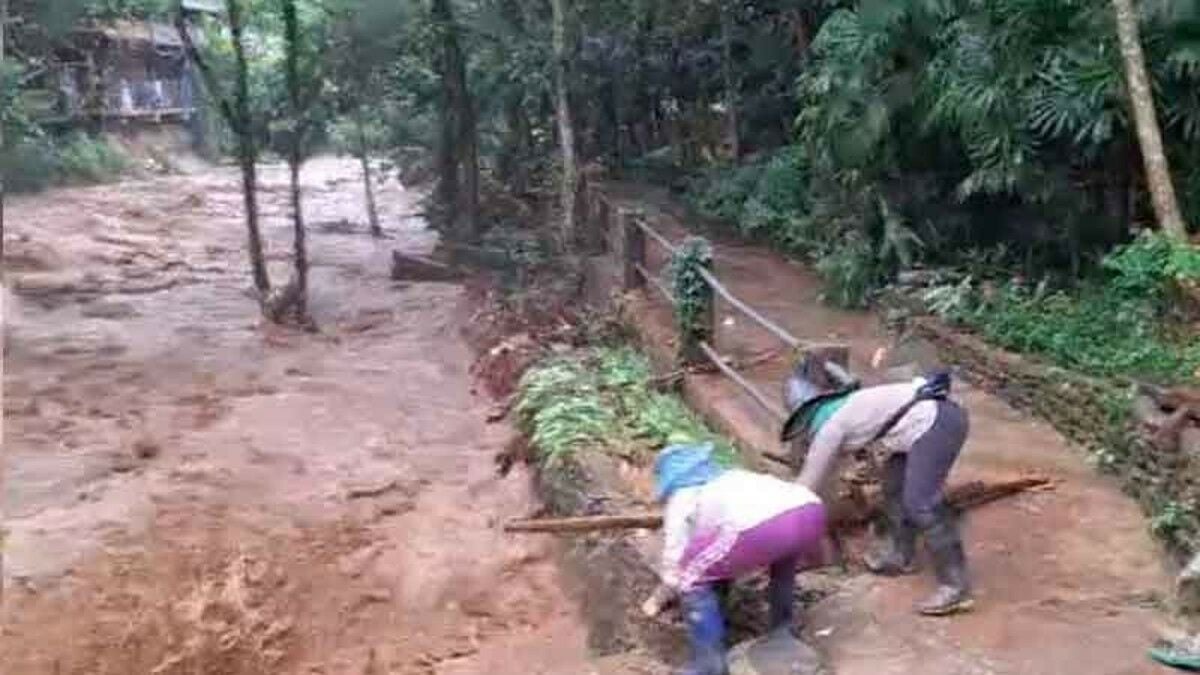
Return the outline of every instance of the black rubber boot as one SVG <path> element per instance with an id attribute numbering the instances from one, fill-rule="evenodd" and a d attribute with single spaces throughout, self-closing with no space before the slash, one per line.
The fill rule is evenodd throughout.
<path id="1" fill-rule="evenodd" d="M 884 531 L 864 557 L 864 562 L 871 573 L 887 576 L 911 574 L 916 572 L 915 553 L 917 530 L 906 516 L 902 498 L 906 460 L 904 455 L 897 454 L 890 457 L 884 467 L 882 479 L 884 502 Z"/>
<path id="2" fill-rule="evenodd" d="M 930 616 L 942 616 L 966 611 L 972 608 L 974 603 L 971 592 L 965 554 L 954 515 L 947 507 L 943 506 L 938 509 L 935 521 L 925 532 L 927 545 L 934 562 L 938 587 L 930 597 L 916 606 L 920 614 Z"/>
<path id="3" fill-rule="evenodd" d="M 768 590 L 769 618 L 768 631 L 773 632 L 779 630 L 790 631 L 794 617 L 794 611 L 796 580 L 796 574 L 798 563 L 797 558 L 787 558 L 775 562 L 770 567 Z"/>

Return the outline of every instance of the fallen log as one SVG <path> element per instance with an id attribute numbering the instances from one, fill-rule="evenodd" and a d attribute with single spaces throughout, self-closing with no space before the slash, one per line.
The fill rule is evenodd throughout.
<path id="1" fill-rule="evenodd" d="M 505 524 L 504 531 L 508 532 L 577 534 L 581 533 L 633 529 L 656 529 L 662 526 L 662 515 L 657 513 L 642 513 L 553 518 L 518 519 Z M 966 510 L 1026 491 L 1038 489 L 1050 489 L 1053 485 L 1050 479 L 1042 477 L 1029 477 L 1000 483 L 970 482 L 951 487 L 947 492 L 946 499 L 951 506 L 959 510 Z M 874 495 L 868 502 L 866 508 L 856 508 L 845 510 L 833 509 L 831 516 L 831 530 L 853 530 L 867 525 L 880 511 L 882 504 L 879 495 Z"/>
<path id="2" fill-rule="evenodd" d="M 447 282 L 461 280 L 463 275 L 459 270 L 428 258 L 406 254 L 396 251 L 392 251 L 392 258 L 391 279 L 398 281 L 443 281 Z"/>

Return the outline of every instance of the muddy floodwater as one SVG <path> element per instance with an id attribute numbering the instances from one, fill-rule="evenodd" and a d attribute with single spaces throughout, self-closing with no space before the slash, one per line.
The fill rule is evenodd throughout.
<path id="1" fill-rule="evenodd" d="M 389 281 L 389 251 L 428 252 L 437 241 L 416 215 L 418 196 L 389 181 L 378 194 L 388 239 L 369 237 L 355 162 L 323 158 L 307 164 L 303 176 L 310 236 L 312 311 L 321 331 L 315 334 L 263 325 L 252 297 L 237 173 L 232 167 L 19 197 L 9 202 L 4 233 L 7 269 L 4 405 L 5 620 L 0 649 L 3 673 L 131 674 L 136 673 L 588 673 L 599 667 L 586 660 L 583 629 L 562 587 L 549 541 L 513 537 L 498 532 L 498 520 L 535 509 L 525 476 L 495 477 L 492 457 L 514 432 L 505 425 L 484 423 L 491 402 L 473 393 L 460 328 L 472 313 L 459 285 Z M 290 242 L 285 169 L 263 168 L 262 212 L 273 283 L 286 282 Z"/>

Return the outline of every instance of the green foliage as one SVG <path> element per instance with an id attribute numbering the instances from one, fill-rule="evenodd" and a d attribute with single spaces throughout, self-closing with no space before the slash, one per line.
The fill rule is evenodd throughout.
<path id="1" fill-rule="evenodd" d="M 523 376 L 519 388 L 516 411 L 520 426 L 528 434 L 543 461 L 550 464 L 571 452 L 593 449 L 617 453 L 635 461 L 645 460 L 660 447 L 671 442 L 714 441 L 725 461 L 732 461 L 735 453 L 731 445 L 711 432 L 676 396 L 654 390 L 651 383 L 652 371 L 646 358 L 629 347 L 605 347 L 585 350 L 552 358 L 536 365 Z"/>
<path id="2" fill-rule="evenodd" d="M 1188 534 L 1200 531 L 1200 516 L 1195 505 L 1169 500 L 1161 504 L 1155 511 L 1150 524 L 1152 532 L 1163 539 L 1170 545 L 1181 550 L 1191 550 L 1195 546 L 1194 542 L 1188 540 Z"/>
<path id="3" fill-rule="evenodd" d="M 709 339 L 711 327 L 705 323 L 710 317 L 712 302 L 712 290 L 699 271 L 703 268 L 710 268 L 712 263 L 712 249 L 708 241 L 699 237 L 689 237 L 680 244 L 667 269 L 672 295 L 675 301 L 675 315 L 678 329 L 684 345 L 690 345 L 696 341 Z"/>
<path id="4" fill-rule="evenodd" d="M 1128 298 L 1149 298 L 1160 301 L 1167 297 L 1175 284 L 1200 281 L 1200 248 L 1154 233 L 1146 232 L 1129 244 L 1120 247 L 1104 260 L 1104 268 L 1114 273 L 1113 286 Z"/>
<path id="5" fill-rule="evenodd" d="M 131 164 L 128 156 L 105 137 L 95 137 L 78 132 L 67 137 L 58 147 L 58 165 L 59 175 L 64 181 L 94 183 L 112 180 L 129 169 Z"/>
<path id="6" fill-rule="evenodd" d="M 4 176 L 6 189 L 16 192 L 29 192 L 41 190 L 51 186 L 74 183 L 96 183 L 114 180 L 131 169 L 132 163 L 128 156 L 109 140 L 77 132 L 59 139 L 39 134 L 35 136 L 17 139 L 0 152 L 0 169 Z"/>
<path id="7" fill-rule="evenodd" d="M 856 232 L 849 232 L 838 242 L 828 248 L 818 259 L 816 267 L 825 283 L 824 298 L 833 305 L 845 308 L 861 308 L 867 305 L 871 292 L 880 286 L 881 276 L 875 252 L 868 241 Z"/>
<path id="8" fill-rule="evenodd" d="M 1012 282 L 994 288 L 983 286 L 972 288 L 970 279 L 935 288 L 924 295 L 925 301 L 944 317 L 973 327 L 992 343 L 1019 352 L 1039 355 L 1057 364 L 1088 374 L 1100 376 L 1126 376 L 1170 382 L 1194 381 L 1200 378 L 1200 336 L 1193 335 L 1177 338 L 1169 334 L 1151 299 L 1129 295 L 1126 290 L 1135 284 L 1119 276 L 1105 285 L 1089 285 L 1071 292 L 1049 290 L 1044 284 L 1031 290 Z"/>

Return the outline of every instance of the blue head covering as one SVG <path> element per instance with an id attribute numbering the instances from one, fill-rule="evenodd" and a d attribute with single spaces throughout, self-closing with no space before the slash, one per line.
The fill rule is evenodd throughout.
<path id="1" fill-rule="evenodd" d="M 655 484 L 655 496 L 658 501 L 666 501 L 677 489 L 702 485 L 717 477 L 726 470 L 713 458 L 714 445 L 710 442 L 695 444 L 681 444 L 671 445 L 663 449 L 656 459 L 654 470 Z"/>

